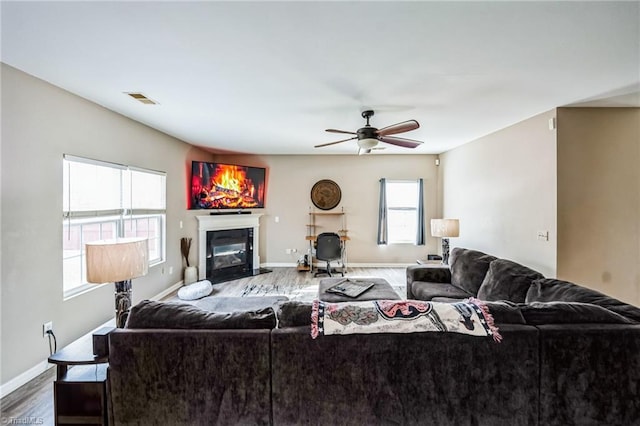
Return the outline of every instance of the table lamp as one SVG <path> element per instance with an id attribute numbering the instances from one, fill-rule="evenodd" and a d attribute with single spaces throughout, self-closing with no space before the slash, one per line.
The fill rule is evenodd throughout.
<path id="1" fill-rule="evenodd" d="M 459 237 L 459 219 L 431 219 L 431 233 L 433 237 L 442 237 L 442 264 L 447 266 L 449 257 L 449 237 Z"/>
<path id="2" fill-rule="evenodd" d="M 100 284 L 111 282 L 115 282 L 115 299 L 116 327 L 123 328 L 126 322 L 131 304 L 131 279 L 146 275 L 148 271 L 148 247 L 146 238 L 121 238 L 119 239 L 94 241 L 85 245 L 86 251 L 87 280 L 89 283 Z"/>

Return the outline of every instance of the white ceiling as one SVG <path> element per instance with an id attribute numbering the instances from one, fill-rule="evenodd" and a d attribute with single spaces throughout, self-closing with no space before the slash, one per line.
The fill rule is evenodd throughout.
<path id="1" fill-rule="evenodd" d="M 415 150 L 391 147 L 378 153 L 439 153 L 558 106 L 579 105 L 640 106 L 640 2 L 361 2 L 12 2 L 2 1 L 2 61 L 62 88 L 192 144 L 222 151 L 264 154 L 355 154 L 355 140 L 316 150 L 313 145 L 343 138 L 323 131 L 328 127 L 354 131 L 365 123 L 359 112 L 370 107 L 377 111 L 370 124 L 378 128 L 409 119 L 418 119 L 422 128 L 399 136 L 426 142 Z M 140 91 L 160 104 L 153 106 L 140 104 L 122 93 Z"/>

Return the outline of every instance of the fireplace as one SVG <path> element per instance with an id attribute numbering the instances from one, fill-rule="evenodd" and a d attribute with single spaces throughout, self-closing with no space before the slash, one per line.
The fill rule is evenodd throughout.
<path id="1" fill-rule="evenodd" d="M 200 280 L 208 279 L 213 283 L 225 281 L 244 276 L 254 275 L 260 271 L 259 242 L 259 219 L 262 214 L 233 214 L 223 215 L 197 216 L 199 241 L 198 271 Z"/>
<path id="2" fill-rule="evenodd" d="M 230 278 L 241 277 L 253 274 L 253 228 L 238 229 L 207 231 L 206 236 L 207 241 L 206 256 L 206 278 L 213 282 L 226 280 Z"/>

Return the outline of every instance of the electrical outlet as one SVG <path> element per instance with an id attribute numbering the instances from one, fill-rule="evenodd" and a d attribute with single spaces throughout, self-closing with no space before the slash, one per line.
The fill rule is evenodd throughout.
<path id="1" fill-rule="evenodd" d="M 47 322 L 42 325 L 42 329 L 43 337 L 46 337 L 48 331 L 53 331 L 53 325 L 52 321 L 48 321 L 50 322 Z"/>
<path id="2" fill-rule="evenodd" d="M 288 249 L 287 247 L 286 252 L 286 254 L 291 254 L 292 253 L 292 249 Z"/>

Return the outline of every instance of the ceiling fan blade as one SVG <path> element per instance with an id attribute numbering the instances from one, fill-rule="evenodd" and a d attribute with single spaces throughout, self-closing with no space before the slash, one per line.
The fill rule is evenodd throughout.
<path id="1" fill-rule="evenodd" d="M 315 144 L 314 148 L 318 148 L 332 145 L 344 142 L 355 139 L 357 139 L 357 136 L 350 138 L 333 142 L 316 145 Z"/>
<path id="2" fill-rule="evenodd" d="M 406 132 L 416 129 L 420 127 L 419 123 L 415 120 L 410 120 L 403 122 L 394 124 L 383 128 L 378 130 L 377 134 L 380 136 L 384 136 Z"/>
<path id="3" fill-rule="evenodd" d="M 339 130 L 335 129 L 327 129 L 324 131 L 332 133 L 350 134 L 356 135 L 357 134 L 356 132 Z"/>
<path id="4" fill-rule="evenodd" d="M 409 139 L 396 137 L 392 136 L 382 136 L 377 139 L 383 142 L 402 147 L 409 148 L 415 148 L 424 143 L 423 142 Z"/>

